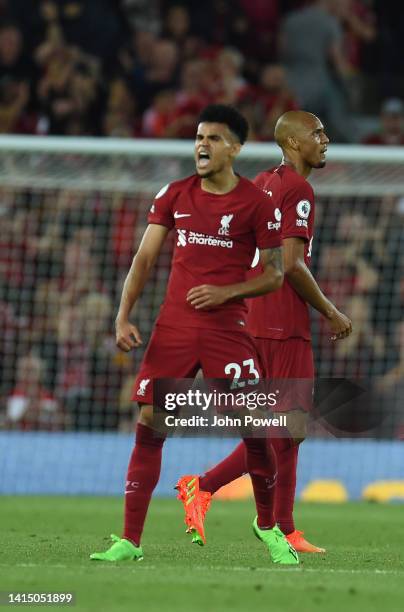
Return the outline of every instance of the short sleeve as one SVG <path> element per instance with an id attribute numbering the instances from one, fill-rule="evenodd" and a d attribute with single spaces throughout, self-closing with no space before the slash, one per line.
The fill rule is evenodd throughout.
<path id="1" fill-rule="evenodd" d="M 282 238 L 295 237 L 301 237 L 307 241 L 310 241 L 309 229 L 314 213 L 314 195 L 313 190 L 309 183 L 302 183 L 290 187 L 283 195 L 282 216 Z"/>
<path id="2" fill-rule="evenodd" d="M 281 246 L 281 212 L 279 206 L 279 202 L 277 198 L 271 197 L 263 193 L 259 198 L 256 205 L 254 219 L 254 230 L 256 241 L 256 246 L 260 249 L 275 248 Z"/>
<path id="3" fill-rule="evenodd" d="M 170 229 L 174 226 L 173 207 L 173 189 L 168 183 L 156 195 L 148 215 L 148 223 L 162 225 Z"/>

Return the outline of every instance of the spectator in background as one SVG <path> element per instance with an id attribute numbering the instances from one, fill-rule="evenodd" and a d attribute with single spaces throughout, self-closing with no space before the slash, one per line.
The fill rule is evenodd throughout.
<path id="1" fill-rule="evenodd" d="M 136 100 L 134 95 L 130 90 L 123 78 L 118 78 L 109 83 L 108 99 L 103 121 L 103 132 L 105 136 L 122 137 L 133 137 L 139 135 L 139 129 L 136 118 Z"/>
<path id="2" fill-rule="evenodd" d="M 341 21 L 344 28 L 344 50 L 346 58 L 352 73 L 356 73 L 360 72 L 362 64 L 364 46 L 373 42 L 377 36 L 376 18 L 374 13 L 368 3 L 361 0 L 340 0 L 333 5 L 334 10 Z"/>
<path id="3" fill-rule="evenodd" d="M 404 38 L 404 29 L 403 8 L 401 2 L 386 2 L 379 0 L 375 3 L 380 34 L 371 66 L 373 79 L 376 77 L 376 82 L 378 90 L 382 92 L 383 97 L 394 95 L 394 92 L 401 91 L 401 79 L 404 72 L 404 56 L 402 49 Z"/>
<path id="4" fill-rule="evenodd" d="M 58 330 L 60 310 L 60 294 L 57 282 L 53 280 L 41 280 L 47 278 L 45 273 L 38 282 L 34 296 L 34 301 L 29 324 L 29 329 L 20 331 L 18 344 L 22 347 L 26 344 L 34 347 L 37 354 L 44 363 L 43 381 L 46 387 L 53 391 L 56 390 L 59 353 L 58 352 Z"/>
<path id="5" fill-rule="evenodd" d="M 262 60 L 267 59 L 274 54 L 276 46 L 276 35 L 278 27 L 279 15 L 280 9 L 279 4 L 279 0 L 237 0 L 240 8 L 246 16 L 249 22 L 249 27 L 254 34 L 254 39 L 256 44 L 258 57 Z"/>
<path id="6" fill-rule="evenodd" d="M 18 27 L 12 23 L 6 23 L 0 26 L 0 78 L 7 77 L 28 83 L 29 78 L 31 77 L 34 66 L 31 60 L 24 53 L 22 33 Z"/>
<path id="7" fill-rule="evenodd" d="M 399 146 L 404 145 L 404 105 L 400 98 L 391 98 L 384 101 L 381 108 L 380 119 L 380 131 L 369 135 L 363 140 L 363 144 L 376 145 Z"/>
<path id="8" fill-rule="evenodd" d="M 22 24 L 24 36 L 29 42 L 29 46 L 33 51 L 43 40 L 54 41 L 64 41 L 69 45 L 73 45 L 107 62 L 116 54 L 121 36 L 122 25 L 118 2 L 111 2 L 107 0 L 39 0 L 34 2 L 23 0 L 11 0 L 10 12 L 18 22 Z"/>
<path id="9" fill-rule="evenodd" d="M 113 311 L 111 299 L 106 295 L 93 292 L 89 294 L 82 299 L 80 303 L 81 314 L 85 332 L 85 340 L 89 349 L 89 379 L 91 398 L 91 412 L 90 416 L 92 428 L 116 429 L 118 421 L 118 396 L 123 374 L 128 374 L 132 367 L 132 359 L 127 355 L 122 358 L 116 347 L 112 321 Z"/>
<path id="10" fill-rule="evenodd" d="M 76 238 L 82 235 L 76 234 L 77 230 L 89 230 L 90 234 L 85 236 L 84 242 L 92 248 L 98 243 L 101 249 L 102 241 L 106 239 L 106 235 L 110 213 L 108 201 L 98 198 L 94 192 L 83 192 L 72 189 L 61 189 L 57 195 L 55 195 L 53 202 L 53 210 L 55 213 L 55 219 L 60 228 L 62 240 L 64 242 L 68 241 L 76 235 Z M 75 164 L 73 163 L 70 169 L 71 173 L 75 171 Z"/>
<path id="11" fill-rule="evenodd" d="M 110 240 L 113 262 L 113 268 L 114 272 L 112 280 L 119 274 L 119 269 L 127 269 L 131 264 L 136 247 L 136 242 L 135 238 L 138 219 L 142 209 L 140 207 L 141 203 L 137 197 L 131 198 L 121 193 L 117 193 L 113 202 L 113 213 L 111 219 Z"/>
<path id="12" fill-rule="evenodd" d="M 121 372 L 127 372 L 131 364 L 129 359 L 120 360 L 112 333 L 112 305 L 111 300 L 107 295 L 94 292 L 83 296 L 76 304 L 63 306 L 60 312 L 58 328 L 58 346 L 59 350 L 57 386 L 58 394 L 62 398 L 71 418 L 75 429 L 116 429 L 118 419 L 117 398 L 121 382 Z"/>
<path id="13" fill-rule="evenodd" d="M 18 333 L 20 329 L 20 322 L 14 311 L 12 304 L 6 302 L 3 295 L 2 279 L 0 274 L 0 361 L 1 365 L 0 374 L 0 397 L 5 398 L 8 394 L 11 387 L 10 383 L 14 380 L 16 368 L 16 350 L 18 338 Z M 4 405 L 3 400 L 0 404 L 0 415 Z"/>
<path id="14" fill-rule="evenodd" d="M 99 67 L 96 61 L 89 56 L 83 54 L 78 49 L 72 48 L 60 43 L 46 43 L 37 51 L 37 59 L 42 68 L 43 75 L 38 84 L 38 99 L 43 121 L 41 131 L 50 134 L 68 134 L 73 135 L 95 133 L 99 132 L 98 122 L 100 114 L 97 104 L 99 100 L 98 81 L 98 73 Z"/>
<path id="15" fill-rule="evenodd" d="M 358 0 L 341 0 L 334 5 L 336 17 L 340 19 L 344 32 L 343 46 L 345 55 L 349 70 L 347 91 L 351 107 L 357 112 L 363 104 L 362 93 L 364 82 L 362 71 L 365 55 L 366 47 L 375 41 L 377 34 L 376 22 L 375 15 L 368 3 Z"/>
<path id="16" fill-rule="evenodd" d="M 4 216 L 1 220 L 0 245 L 0 279 L 3 285 L 6 300 L 16 304 L 19 308 L 17 315 L 26 315 L 30 312 L 35 281 L 34 251 L 32 238 L 37 232 L 37 217 L 31 211 L 18 209 L 19 201 L 18 193 L 14 193 L 12 197 L 13 205 L 13 218 Z"/>
<path id="17" fill-rule="evenodd" d="M 160 4 L 160 0 L 121 0 L 122 9 L 131 27 L 136 31 L 147 30 L 156 34 L 160 31 L 161 27 Z"/>
<path id="18" fill-rule="evenodd" d="M 176 96 L 174 91 L 170 90 L 164 90 L 156 95 L 150 108 L 145 111 L 142 120 L 142 135 L 153 138 L 166 138 L 170 124 L 174 121 L 175 115 Z"/>
<path id="19" fill-rule="evenodd" d="M 178 49 L 175 43 L 166 39 L 158 39 L 152 46 L 151 53 L 147 64 L 135 64 L 132 71 L 131 85 L 139 102 L 139 108 L 143 110 L 149 107 L 156 94 L 165 89 L 170 89 L 175 88 L 177 79 L 178 57 Z"/>
<path id="20" fill-rule="evenodd" d="M 329 334 L 320 321 L 320 346 L 318 351 L 319 369 L 322 375 L 328 376 L 332 374 L 340 376 L 368 376 L 381 373 L 386 347 L 386 338 L 385 330 L 376 327 L 374 317 L 374 295 L 377 294 L 384 280 L 374 260 L 375 229 L 373 221 L 360 212 L 343 212 L 336 222 L 336 240 L 330 245 L 323 247 L 320 263 L 319 275 L 326 294 L 355 321 L 355 329 L 346 347 L 341 347 L 329 342 Z"/>
<path id="21" fill-rule="evenodd" d="M 0 18 L 4 18 L 6 16 L 8 8 L 8 0 L 0 0 Z"/>
<path id="22" fill-rule="evenodd" d="M 169 7 L 164 20 L 163 27 L 163 36 L 172 40 L 179 46 L 183 46 L 186 42 L 187 38 L 190 34 L 190 16 L 186 7 L 180 4 L 176 4 Z"/>
<path id="23" fill-rule="evenodd" d="M 159 123 L 163 129 L 161 133 L 163 137 L 172 138 L 188 138 L 193 139 L 195 134 L 195 121 L 217 87 L 211 63 L 207 60 L 188 60 L 183 64 L 181 72 L 181 86 L 175 95 L 170 112 L 168 108 L 168 99 L 172 97 L 169 90 L 164 90 L 155 101 L 152 107 L 152 111 L 144 116 L 145 128 L 154 124 L 155 129 Z M 158 109 L 154 106 L 157 101 Z"/>
<path id="24" fill-rule="evenodd" d="M 202 40 L 194 34 L 191 28 L 191 19 L 188 7 L 180 4 L 176 4 L 169 7 L 164 20 L 162 31 L 162 37 L 172 40 L 177 45 L 181 62 L 190 59 L 196 59 L 200 54 L 201 48 L 203 44 Z"/>
<path id="25" fill-rule="evenodd" d="M 143 83 L 144 76 L 151 64 L 152 60 L 152 56 L 157 39 L 156 34 L 149 29 L 141 29 L 130 32 L 128 39 L 123 41 L 123 44 L 117 56 L 115 65 L 110 75 L 112 81 L 122 78 L 129 84 L 133 85 L 134 90 L 137 82 Z M 144 102 L 142 97 L 140 97 L 140 107 L 142 111 L 144 107 Z M 139 96 L 139 90 L 136 95 Z"/>
<path id="26" fill-rule="evenodd" d="M 14 429 L 33 430 L 58 430 L 65 429 L 69 422 L 59 402 L 42 384 L 44 365 L 41 359 L 33 354 L 29 354 L 20 358 L 17 363 L 16 387 L 7 399 L 6 410 L 6 426 Z"/>
<path id="27" fill-rule="evenodd" d="M 28 113 L 30 97 L 30 80 L 34 75 L 34 65 L 24 55 L 21 31 L 14 24 L 8 23 L 0 27 L 0 133 L 28 133 L 35 130 L 35 118 Z"/>
<path id="28" fill-rule="evenodd" d="M 245 2 L 241 0 L 236 0 L 232 2 L 216 1 L 209 3 L 201 3 L 196 0 L 189 0 L 191 14 L 194 18 L 195 28 L 199 28 L 204 40 L 215 48 L 225 46 L 235 48 L 245 57 L 245 73 L 256 76 L 260 63 L 267 60 L 272 54 L 274 36 L 269 33 L 272 27 L 267 25 L 271 22 L 271 13 L 275 0 L 253 0 L 253 2 Z"/>
<path id="29" fill-rule="evenodd" d="M 247 85 L 247 83 L 242 74 L 244 59 L 241 53 L 235 49 L 227 47 L 219 53 L 215 65 L 217 71 L 218 87 L 219 90 L 216 99 L 216 103 L 229 104 L 234 104 L 242 95 Z"/>
<path id="30" fill-rule="evenodd" d="M 249 125 L 249 141 L 255 141 L 260 139 L 259 133 L 262 126 L 261 124 L 262 118 L 257 112 L 255 92 L 249 88 L 238 101 L 236 105 L 237 108 L 247 120 Z"/>
<path id="31" fill-rule="evenodd" d="M 404 216 L 399 207 L 399 200 L 394 196 L 386 195 L 375 206 L 373 216 L 369 209 L 370 221 L 373 227 L 372 238 L 366 246 L 367 257 L 378 274 L 379 279 L 371 297 L 373 313 L 373 318 L 376 328 L 386 336 L 388 346 L 394 344 L 394 337 L 397 324 L 401 318 L 404 304 Z"/>
<path id="32" fill-rule="evenodd" d="M 81 241 L 80 237 L 84 235 L 88 235 L 91 230 L 86 230 L 77 230 L 76 235 L 65 245 L 64 268 L 63 276 L 59 281 L 61 300 L 63 304 L 67 304 L 75 305 L 84 296 L 93 291 L 102 289 L 99 279 L 99 273 L 97 268 L 97 264 L 91 252 L 91 248 L 90 244 Z"/>
<path id="33" fill-rule="evenodd" d="M 285 19 L 281 27 L 280 38 L 280 55 L 287 71 L 289 85 L 297 97 L 298 102 L 301 107 L 323 118 L 332 140 L 351 141 L 353 131 L 346 102 L 344 87 L 345 80 L 349 74 L 349 69 L 342 47 L 343 33 L 341 24 L 333 12 L 339 0 L 317 0 L 308 6 L 290 13 Z"/>
<path id="34" fill-rule="evenodd" d="M 198 59 L 196 60 L 188 60 L 182 65 L 180 76 L 180 85 L 176 92 L 176 105 L 180 107 L 195 103 L 199 103 L 203 107 L 216 91 L 217 85 L 215 82 L 215 76 L 212 64 L 208 59 Z"/>
<path id="35" fill-rule="evenodd" d="M 395 362 L 389 370 L 381 378 L 377 380 L 376 388 L 380 394 L 380 398 L 383 403 L 385 416 L 385 428 L 389 429 L 383 433 L 388 436 L 395 436 L 404 441 L 404 406 L 403 402 L 404 390 L 404 319 L 395 324 L 394 343 L 388 348 L 394 354 Z"/>
<path id="36" fill-rule="evenodd" d="M 333 376 L 360 378 L 361 377 L 370 377 L 382 374 L 381 367 L 386 348 L 384 336 L 376 331 L 372 323 L 371 301 L 364 295 L 353 295 L 346 299 L 344 306 L 346 313 L 355 323 L 355 328 L 352 333 L 346 346 L 341 346 L 343 343 L 333 344 L 330 348 L 333 353 Z"/>
<path id="37" fill-rule="evenodd" d="M 94 231 L 86 228 L 81 228 L 76 231 L 62 249 L 63 259 L 63 271 L 61 276 L 44 281 L 37 289 L 37 299 L 38 315 L 41 310 L 41 300 L 43 300 L 43 306 L 47 308 L 46 316 L 57 319 L 59 313 L 63 307 L 76 307 L 83 297 L 94 291 L 106 293 L 106 288 L 99 278 L 98 262 L 92 252 L 92 247 L 94 240 Z"/>
<path id="38" fill-rule="evenodd" d="M 59 312 L 57 337 L 58 343 L 57 395 L 62 399 L 67 411 L 71 418 L 74 429 L 89 429 L 91 406 L 90 367 L 90 350 L 86 341 L 84 321 L 79 305 L 66 304 L 61 307 Z"/>
<path id="39" fill-rule="evenodd" d="M 34 128 L 30 124 L 29 120 L 25 117 L 25 112 L 28 106 L 29 100 L 29 88 L 27 83 L 17 81 L 4 76 L 0 81 L 0 133 L 20 133 L 29 132 Z"/>
<path id="40" fill-rule="evenodd" d="M 124 381 L 119 396 L 119 414 L 118 431 L 126 433 L 132 433 L 135 425 L 135 418 L 133 408 L 133 402 L 132 398 L 133 392 L 133 374 L 131 373 Z"/>
<path id="41" fill-rule="evenodd" d="M 278 64 L 270 64 L 263 67 L 261 74 L 258 92 L 258 104 L 260 105 L 261 125 L 259 135 L 261 140 L 273 140 L 275 124 L 280 116 L 285 112 L 298 109 L 298 105 L 296 99 L 287 85 L 286 73 L 282 65 Z"/>

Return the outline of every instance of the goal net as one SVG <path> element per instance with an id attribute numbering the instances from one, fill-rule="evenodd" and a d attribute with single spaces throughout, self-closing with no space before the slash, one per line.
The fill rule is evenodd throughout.
<path id="1" fill-rule="evenodd" d="M 86 139 L 0 137 L 0 364 L 0 428 L 7 432 L 23 432 L 31 437 L 37 431 L 46 445 L 58 431 L 89 436 L 102 432 L 133 432 L 134 406 L 130 399 L 132 386 L 144 349 L 125 354 L 115 347 L 113 325 L 124 278 L 146 225 L 147 212 L 156 193 L 164 185 L 194 172 L 192 143 L 173 141 L 133 141 Z M 314 275 L 329 298 L 354 321 L 354 334 L 343 342 L 330 343 L 328 330 L 319 316 L 313 313 L 312 325 L 317 374 L 321 377 L 377 377 L 387 415 L 376 431 L 376 437 L 391 441 L 404 438 L 404 417 L 401 398 L 404 375 L 403 257 L 404 249 L 404 150 L 391 148 L 331 146 L 326 168 L 313 171 L 311 179 L 316 193 L 316 224 L 312 254 Z M 133 317 L 141 330 L 145 347 L 163 297 L 170 268 L 172 239 L 167 241 Z M 250 177 L 280 162 L 280 150 L 272 144 L 248 144 L 236 165 L 239 173 Z M 206 467 L 222 454 L 214 440 L 201 442 Z M 196 453 L 195 447 L 184 442 L 183 453 Z M 5 444 L 6 433 L 0 441 Z"/>

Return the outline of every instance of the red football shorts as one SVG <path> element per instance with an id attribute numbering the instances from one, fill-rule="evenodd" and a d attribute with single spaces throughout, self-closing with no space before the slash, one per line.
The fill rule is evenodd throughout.
<path id="1" fill-rule="evenodd" d="M 228 379 L 240 378 L 245 379 L 262 377 L 262 371 L 255 344 L 255 340 L 246 332 L 228 331 L 208 329 L 172 327 L 156 325 L 150 340 L 137 376 L 135 381 L 132 399 L 144 404 L 153 404 L 153 380 L 160 378 L 194 378 L 200 368 L 205 378 Z"/>
<path id="2" fill-rule="evenodd" d="M 314 362 L 311 342 L 300 338 L 291 338 L 284 340 L 261 338 L 255 338 L 256 345 L 265 378 L 273 380 L 273 386 L 279 388 L 276 412 L 285 412 L 296 409 L 311 410 L 313 402 L 314 376 Z M 281 379 L 288 379 L 280 384 L 276 381 Z M 271 391 L 274 390 L 271 382 Z"/>

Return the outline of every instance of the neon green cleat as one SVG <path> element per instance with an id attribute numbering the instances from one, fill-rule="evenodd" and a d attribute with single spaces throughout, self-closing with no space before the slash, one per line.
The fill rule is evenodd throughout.
<path id="1" fill-rule="evenodd" d="M 271 558 L 274 563 L 285 564 L 299 564 L 299 559 L 296 551 L 290 544 L 281 530 L 276 525 L 273 529 L 263 530 L 258 527 L 256 516 L 253 523 L 253 529 L 254 533 L 258 539 L 265 543 L 268 548 Z"/>
<path id="2" fill-rule="evenodd" d="M 93 553 L 89 556 L 91 560 L 95 560 L 115 562 L 122 561 L 131 561 L 129 560 L 139 561 L 143 559 L 143 552 L 141 547 L 137 547 L 128 540 L 119 538 L 118 536 L 112 534 L 111 538 L 114 543 L 112 545 L 107 551 L 98 553 Z"/>
<path id="3" fill-rule="evenodd" d="M 187 530 L 187 533 L 191 533 L 192 537 L 191 543 L 192 543 L 196 544 L 200 546 L 204 546 L 205 544 L 198 532 L 194 529 L 193 528 L 189 530 Z"/>

